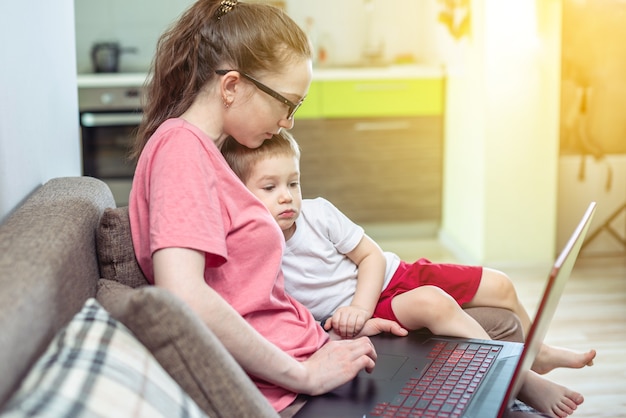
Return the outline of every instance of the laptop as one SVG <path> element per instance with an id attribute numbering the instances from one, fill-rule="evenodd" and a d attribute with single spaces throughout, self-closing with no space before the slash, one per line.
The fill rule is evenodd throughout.
<path id="1" fill-rule="evenodd" d="M 351 381 L 324 395 L 313 397 L 294 415 L 298 418 L 329 418 L 414 416 L 469 417 L 486 418 L 503 416 L 509 411 L 534 360 L 544 339 L 567 281 L 570 275 L 590 225 L 596 206 L 596 202 L 591 202 L 569 240 L 553 265 L 525 343 L 519 343 L 438 336 L 413 331 L 406 338 L 385 334 L 370 337 L 378 354 L 377 365 L 371 374 L 362 371 Z M 471 371 L 467 376 L 460 369 L 462 365 Z M 443 397 L 447 393 L 453 393 L 452 400 Z M 422 408 L 413 411 L 409 415 L 409 408 Z M 441 369 L 446 377 L 440 377 Z M 404 414 L 394 415 L 396 410 Z M 456 385 L 462 383 L 460 390 Z"/>

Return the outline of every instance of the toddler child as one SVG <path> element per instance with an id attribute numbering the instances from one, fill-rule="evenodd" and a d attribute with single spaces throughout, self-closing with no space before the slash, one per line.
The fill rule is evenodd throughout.
<path id="1" fill-rule="evenodd" d="M 300 190 L 299 147 L 291 135 L 283 131 L 253 150 L 227 139 L 220 150 L 229 164 L 246 186 L 268 209 L 283 231 L 286 245 L 282 263 L 286 290 L 309 309 L 326 330 L 332 329 L 345 339 L 358 334 L 365 321 L 374 316 L 396 321 L 409 330 L 427 328 L 434 334 L 471 338 L 490 339 L 484 329 L 461 308 L 486 306 L 509 309 L 518 315 L 526 332 L 530 326 L 530 317 L 520 302 L 512 282 L 504 273 L 484 267 L 437 263 L 422 258 L 414 263 L 406 263 L 395 254 L 383 251 L 366 233 L 324 198 L 302 199 Z M 526 393 L 531 390 L 529 403 L 543 412 L 556 409 L 555 416 L 576 408 L 575 393 L 533 374 L 528 374 L 535 385 L 528 385 Z M 542 375 L 557 367 L 580 368 L 593 363 L 595 350 L 578 353 L 544 344 L 532 369 Z M 550 401 L 537 404 L 536 398 Z"/>

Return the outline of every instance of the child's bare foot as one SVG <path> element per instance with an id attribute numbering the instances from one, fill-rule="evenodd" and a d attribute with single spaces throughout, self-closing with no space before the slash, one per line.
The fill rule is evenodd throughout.
<path id="1" fill-rule="evenodd" d="M 520 391 L 518 398 L 525 403 L 540 412 L 556 418 L 562 418 L 571 415 L 584 400 L 583 396 L 579 393 L 557 384 L 529 370 L 526 376 L 526 380 Z"/>
<path id="2" fill-rule="evenodd" d="M 555 347 L 543 344 L 538 354 L 532 367 L 532 370 L 540 374 L 545 374 L 556 368 L 562 367 L 569 368 L 580 368 L 593 365 L 593 361 L 596 355 L 596 351 L 592 349 L 584 353 L 579 353 L 571 350 L 558 347 Z"/>

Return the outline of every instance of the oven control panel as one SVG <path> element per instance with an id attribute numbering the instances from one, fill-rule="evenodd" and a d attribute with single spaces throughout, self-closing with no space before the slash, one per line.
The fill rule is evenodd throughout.
<path id="1" fill-rule="evenodd" d="M 137 111 L 141 109 L 143 93 L 143 87 L 95 87 L 91 88 L 78 88 L 79 111 L 99 111 L 114 110 L 118 111 L 122 110 Z"/>

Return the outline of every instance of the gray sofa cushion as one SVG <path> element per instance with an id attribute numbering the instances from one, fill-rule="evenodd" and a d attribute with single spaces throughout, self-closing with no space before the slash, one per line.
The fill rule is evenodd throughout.
<path id="1" fill-rule="evenodd" d="M 130 225 L 127 206 L 118 208 L 109 208 L 105 210 L 101 219 L 97 234 L 97 248 L 101 277 L 107 279 L 114 280 L 134 288 L 149 284 L 142 272 L 137 262 L 134 251 L 130 229 Z"/>
<path id="2" fill-rule="evenodd" d="M 78 312 L 88 298 L 94 296 L 99 273 L 95 250 L 95 232 L 102 213 L 106 207 L 116 206 L 108 186 L 101 181 L 90 177 L 68 177 L 50 180 L 37 190 L 0 225 L 0 330 L 0 409 L 57 332 Z"/>

